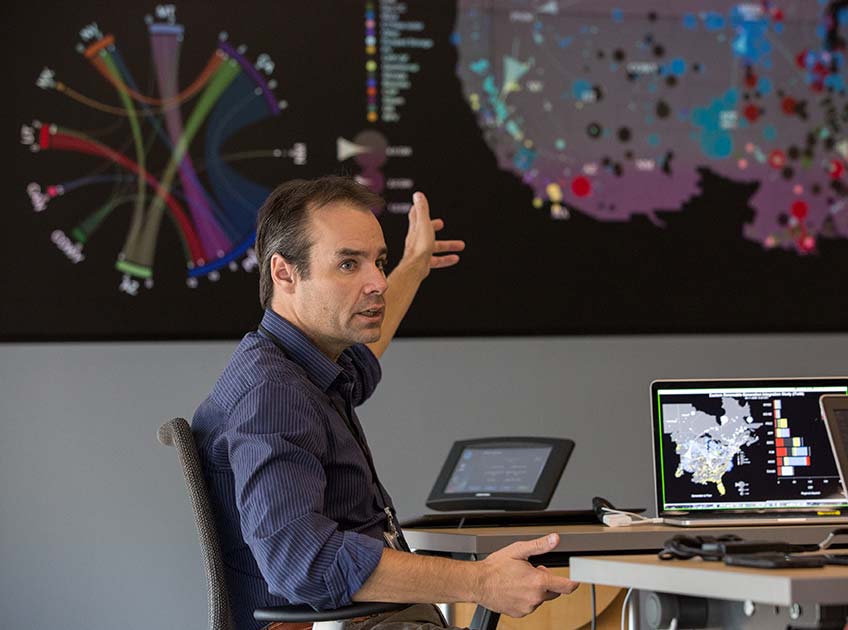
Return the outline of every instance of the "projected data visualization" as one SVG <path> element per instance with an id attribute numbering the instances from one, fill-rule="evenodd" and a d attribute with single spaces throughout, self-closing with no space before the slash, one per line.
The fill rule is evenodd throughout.
<path id="1" fill-rule="evenodd" d="M 820 239 L 848 239 L 845 168 L 848 161 L 848 108 L 845 80 L 844 32 L 848 19 L 846 2 L 712 2 L 641 0 L 637 2 L 491 2 L 461 0 L 457 26 L 460 75 L 466 97 L 501 167 L 519 175 L 534 191 L 533 205 L 546 208 L 554 219 L 567 220 L 575 211 L 602 222 L 625 222 L 641 214 L 660 228 L 665 223 L 656 210 L 683 211 L 684 203 L 702 192 L 701 167 L 730 179 L 758 184 L 749 201 L 754 214 L 737 235 L 767 248 L 781 248 L 801 254 L 815 254 Z"/>
<path id="2" fill-rule="evenodd" d="M 817 409 L 818 398 L 822 393 L 844 391 L 844 388 L 809 387 L 786 389 L 750 388 L 724 392 L 688 391 L 661 393 L 662 459 L 661 471 L 664 501 L 668 509 L 699 509 L 721 507 L 798 507 L 802 505 L 844 504 L 838 473 L 824 424 Z"/>
<path id="3" fill-rule="evenodd" d="M 3 254 L 16 268 L 3 276 L 0 334 L 4 340 L 234 338 L 255 327 L 259 314 L 255 216 L 270 191 L 283 182 L 333 173 L 352 176 L 386 199 L 378 215 L 388 246 L 390 270 L 402 256 L 413 192 L 427 193 L 433 215 L 445 220 L 444 238 L 467 241 L 459 266 L 429 275 L 400 328 L 400 335 L 505 335 L 845 331 L 848 322 L 848 107 L 846 55 L 848 0 L 632 0 L 350 0 L 139 3 L 118 6 L 83 0 L 70 5 L 14 0 L 14 21 L 31 27 L 13 30 L 10 46 L 17 58 L 7 81 L 16 98 L 4 100 L 9 137 L 17 137 L 13 180 L 0 229 L 13 236 Z"/>
<path id="4" fill-rule="evenodd" d="M 75 107 L 92 109 L 114 118 L 114 123 L 97 130 L 82 131 L 61 120 L 38 120 L 21 128 L 22 140 L 34 153 L 64 152 L 71 177 L 42 185 L 34 181 L 27 188 L 34 211 L 46 212 L 57 197 L 84 197 L 94 208 L 66 232 L 56 228 L 50 238 L 72 262 L 82 262 L 86 243 L 101 236 L 101 227 L 116 213 L 130 213 L 131 219 L 122 240 L 114 243 L 116 254 L 115 268 L 123 274 L 119 289 L 135 295 L 141 282 L 152 288 L 157 246 L 163 220 L 171 223 L 181 242 L 188 287 L 194 287 L 201 276 L 216 280 L 222 267 L 252 269 L 256 210 L 271 190 L 236 172 L 230 164 L 240 160 L 285 158 L 304 164 L 307 155 L 305 142 L 282 148 L 254 148 L 225 152 L 222 147 L 244 127 L 280 114 L 287 103 L 275 95 L 274 62 L 266 53 L 251 60 L 222 33 L 216 43 L 192 42 L 190 30 L 177 22 L 174 5 L 161 5 L 137 27 L 147 29 L 156 97 L 143 92 L 123 55 L 120 38 L 91 22 L 80 30 L 77 51 L 88 62 L 90 71 L 103 76 L 103 91 L 109 87 L 120 104 L 113 106 L 105 96 L 94 97 L 76 90 L 62 67 L 64 60 L 43 69 L 37 80 L 38 87 L 68 99 L 68 112 Z M 192 81 L 180 84 L 180 52 L 183 47 L 199 45 L 210 48 L 208 62 Z M 89 173 L 78 176 L 74 154 L 86 154 L 103 159 Z M 128 127 L 131 139 L 121 145 L 121 135 Z"/>

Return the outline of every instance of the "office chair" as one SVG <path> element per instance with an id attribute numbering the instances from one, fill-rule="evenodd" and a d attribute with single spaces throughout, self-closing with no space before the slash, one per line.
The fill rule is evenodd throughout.
<path id="1" fill-rule="evenodd" d="M 156 435 L 161 444 L 176 447 L 198 532 L 208 588 L 209 616 L 209 630 L 234 630 L 226 587 L 223 559 L 199 456 L 190 426 L 184 418 L 176 418 L 163 424 Z M 254 611 L 254 618 L 260 621 L 298 623 L 331 622 L 404 609 L 408 604 L 373 602 L 364 602 L 325 611 L 316 611 L 307 605 L 297 605 L 278 607 L 262 608 Z"/>

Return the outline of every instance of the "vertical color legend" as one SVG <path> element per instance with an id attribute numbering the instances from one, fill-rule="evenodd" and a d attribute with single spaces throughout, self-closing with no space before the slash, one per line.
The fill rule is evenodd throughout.
<path id="1" fill-rule="evenodd" d="M 377 52 L 376 27 L 376 15 L 373 2 L 369 0 L 365 6 L 365 41 L 366 63 L 366 83 L 367 113 L 366 118 L 368 122 L 377 122 L 379 117 L 377 109 L 377 73 L 378 65 L 376 59 Z"/>
<path id="2" fill-rule="evenodd" d="M 776 441 L 776 451 L 779 476 L 794 476 L 796 467 L 810 466 L 811 461 L 809 447 L 804 445 L 804 439 L 800 437 L 792 437 L 787 418 L 782 417 L 782 401 L 778 399 L 773 402 L 773 413 Z"/>

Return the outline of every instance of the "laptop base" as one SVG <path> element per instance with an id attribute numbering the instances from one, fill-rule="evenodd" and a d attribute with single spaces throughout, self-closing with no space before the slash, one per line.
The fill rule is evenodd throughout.
<path id="1" fill-rule="evenodd" d="M 663 517 L 662 524 L 671 526 L 682 527 L 728 527 L 774 525 L 824 525 L 835 524 L 848 525 L 848 516 L 824 516 L 810 515 L 808 516 L 796 516 L 786 517 L 768 516 L 746 517 L 720 517 L 711 518 L 687 516 Z"/>

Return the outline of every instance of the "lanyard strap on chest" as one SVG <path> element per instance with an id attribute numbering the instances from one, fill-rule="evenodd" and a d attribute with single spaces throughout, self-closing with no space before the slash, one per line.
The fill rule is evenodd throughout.
<path id="1" fill-rule="evenodd" d="M 353 420 L 353 412 L 347 412 L 347 402 L 338 391 L 327 392 L 329 401 L 343 420 L 346 426 L 359 447 L 369 467 L 375 487 L 377 491 L 376 500 L 380 509 L 386 514 L 388 527 L 387 540 L 392 547 L 396 546 L 392 543 L 393 539 L 398 541 L 402 550 L 409 551 L 408 546 L 396 522 L 396 516 L 386 491 L 379 479 L 373 460 L 362 433 Z M 258 332 L 272 342 L 283 354 L 287 356 L 286 350 L 275 336 L 260 323 Z"/>

